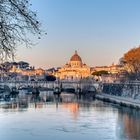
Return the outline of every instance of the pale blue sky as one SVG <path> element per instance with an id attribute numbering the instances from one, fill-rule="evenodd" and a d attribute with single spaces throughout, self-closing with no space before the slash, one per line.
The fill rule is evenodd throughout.
<path id="1" fill-rule="evenodd" d="M 76 49 L 83 59 L 84 62 L 90 66 L 101 65 L 109 65 L 113 63 L 113 62 L 117 63 L 119 58 L 129 49 L 140 44 L 140 0 L 32 0 L 33 7 L 38 13 L 39 18 L 42 23 L 42 27 L 47 31 L 48 35 L 43 37 L 39 40 L 37 45 L 31 49 L 27 49 L 22 47 L 18 50 L 17 56 L 17 60 L 24 60 L 29 62 L 37 67 L 41 67 L 46 68 L 54 66 L 63 66 L 69 59 Z"/>

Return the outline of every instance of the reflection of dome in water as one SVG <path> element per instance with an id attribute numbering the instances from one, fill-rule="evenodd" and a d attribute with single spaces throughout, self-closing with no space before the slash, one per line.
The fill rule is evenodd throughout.
<path id="1" fill-rule="evenodd" d="M 77 51 L 75 51 L 75 54 L 71 57 L 70 61 L 78 61 L 82 62 L 82 61 L 81 57 L 77 54 Z"/>

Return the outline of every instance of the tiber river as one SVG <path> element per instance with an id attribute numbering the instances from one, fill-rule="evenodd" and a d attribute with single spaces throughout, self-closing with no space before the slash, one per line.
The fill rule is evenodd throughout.
<path id="1" fill-rule="evenodd" d="M 90 98 L 84 98 L 78 99 L 75 95 L 71 94 L 67 94 L 63 93 L 60 98 L 54 97 L 54 95 L 50 93 L 41 93 L 40 98 L 35 98 L 31 95 L 27 95 L 21 94 L 15 101 L 7 102 L 2 101 L 0 105 L 0 140 L 140 140 L 140 111 L 127 108 L 123 108 L 118 106 L 101 102 L 103 101 L 94 100 Z"/>

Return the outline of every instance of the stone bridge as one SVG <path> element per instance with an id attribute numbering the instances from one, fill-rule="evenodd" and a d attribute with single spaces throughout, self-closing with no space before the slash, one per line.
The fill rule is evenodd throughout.
<path id="1" fill-rule="evenodd" d="M 15 87 L 19 88 L 22 87 L 40 87 L 45 88 L 52 89 L 52 90 L 56 88 L 65 89 L 63 90 L 68 89 L 73 89 L 75 92 L 80 89 L 81 91 L 86 90 L 98 90 L 99 84 L 96 82 L 92 82 L 92 83 L 87 82 L 71 81 L 57 81 L 53 82 L 37 81 L 38 82 L 34 81 L 12 81 L 8 82 L 0 82 L 0 85 L 6 85 L 10 87 L 10 88 Z"/>

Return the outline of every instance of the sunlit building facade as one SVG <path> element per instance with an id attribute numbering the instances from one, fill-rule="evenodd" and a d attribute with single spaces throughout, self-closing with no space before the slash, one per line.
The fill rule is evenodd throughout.
<path id="1" fill-rule="evenodd" d="M 91 69 L 91 73 L 98 71 L 106 71 L 111 74 L 116 74 L 121 72 L 124 71 L 124 67 L 120 65 L 116 65 L 113 63 L 112 65 L 108 66 L 100 66 L 92 67 Z"/>
<path id="2" fill-rule="evenodd" d="M 84 63 L 83 63 L 81 58 L 78 54 L 76 50 L 74 54 L 72 57 L 71 57 L 69 62 L 67 63 L 61 68 L 56 72 L 54 74 L 57 78 L 62 79 L 80 79 L 85 78 L 89 76 L 90 76 L 90 67 L 89 67 Z"/>
<path id="3" fill-rule="evenodd" d="M 40 68 L 36 69 L 24 69 L 17 67 L 14 65 L 9 71 L 9 72 L 14 73 L 20 73 L 22 75 L 32 76 L 33 75 L 44 75 L 45 74 L 45 70 L 44 70 Z"/>

